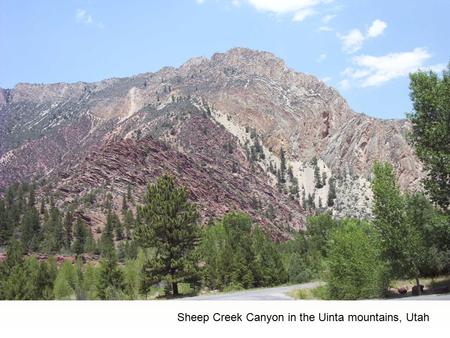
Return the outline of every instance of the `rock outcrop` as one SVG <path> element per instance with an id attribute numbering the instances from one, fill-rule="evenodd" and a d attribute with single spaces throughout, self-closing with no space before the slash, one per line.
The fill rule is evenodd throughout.
<path id="1" fill-rule="evenodd" d="M 416 189 L 422 168 L 405 138 L 409 128 L 407 121 L 377 119 L 354 112 L 338 92 L 313 76 L 294 71 L 272 53 L 236 48 L 224 53 L 215 54 L 210 58 L 193 58 L 178 68 L 166 67 L 155 73 L 147 73 L 127 78 L 110 79 L 95 83 L 53 84 L 48 85 L 18 84 L 14 89 L 0 90 L 0 190 L 15 181 L 45 178 L 58 193 L 62 204 L 75 200 L 96 189 L 119 196 L 128 184 L 143 192 L 145 184 L 164 172 L 172 173 L 179 182 L 187 187 L 193 200 L 199 202 L 204 218 L 214 218 L 234 208 L 248 212 L 276 238 L 283 238 L 291 228 L 301 228 L 310 205 L 305 208 L 305 199 L 313 200 L 316 208 L 329 209 L 337 215 L 370 216 L 371 195 L 369 182 L 374 161 L 387 160 L 394 163 L 402 189 Z M 277 184 L 277 171 L 280 167 L 279 155 L 282 148 L 286 152 L 287 164 L 293 176 L 285 183 Z M 330 176 L 335 180 L 337 197 L 329 208 L 326 203 Z M 92 206 L 92 222 L 102 223 L 95 211 L 98 206 Z M 318 170 L 324 182 L 315 182 L 314 170 Z"/>

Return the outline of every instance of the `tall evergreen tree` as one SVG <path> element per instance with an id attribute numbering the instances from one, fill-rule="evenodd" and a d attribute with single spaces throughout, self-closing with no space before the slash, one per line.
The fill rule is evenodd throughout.
<path id="1" fill-rule="evenodd" d="M 13 237 L 12 237 L 7 248 L 7 258 L 4 263 L 1 264 L 0 287 L 0 299 L 13 300 L 20 300 L 27 299 L 28 295 L 27 288 L 28 279 L 27 272 L 25 268 L 24 251 L 22 244 Z"/>
<path id="2" fill-rule="evenodd" d="M 28 207 L 30 208 L 34 207 L 36 202 L 35 197 L 35 189 L 33 184 L 30 188 L 28 200 Z"/>
<path id="3" fill-rule="evenodd" d="M 42 243 L 44 251 L 49 252 L 59 252 L 62 246 L 63 242 L 63 227 L 62 223 L 61 214 L 58 208 L 52 202 L 48 215 L 44 215 L 43 238 L 43 243 Z"/>
<path id="4" fill-rule="evenodd" d="M 76 255 L 80 255 L 84 252 L 84 248 L 86 240 L 86 232 L 87 230 L 81 219 L 78 218 L 75 225 L 75 237 L 73 245 L 73 251 Z"/>
<path id="5" fill-rule="evenodd" d="M 154 247 L 156 253 L 152 264 L 146 272 L 148 276 L 157 276 L 161 280 L 165 280 L 171 284 L 173 295 L 178 295 L 178 282 L 195 282 L 197 278 L 197 261 L 194 251 L 199 241 L 200 231 L 197 224 L 199 216 L 195 206 L 188 201 L 187 190 L 177 187 L 172 177 L 165 175 L 158 179 L 156 183 L 148 185 L 144 205 L 141 210 L 142 220 L 135 230 L 135 236 L 139 244 L 144 248 Z"/>
<path id="6" fill-rule="evenodd" d="M 100 264 L 98 280 L 97 287 L 98 297 L 103 300 L 108 299 L 119 299 L 122 297 L 122 293 L 124 289 L 124 278 L 123 273 L 118 266 L 117 262 L 117 258 L 115 250 L 109 250 L 105 255 Z"/>
<path id="7" fill-rule="evenodd" d="M 319 189 L 323 187 L 322 182 L 321 176 L 320 174 L 320 170 L 318 166 L 319 165 L 315 165 L 314 167 L 314 171 L 315 187 Z"/>
<path id="8" fill-rule="evenodd" d="M 0 198 L 0 246 L 6 245 L 11 235 L 11 227 L 8 218 L 8 214 L 6 209 L 5 202 L 4 200 Z"/>
<path id="9" fill-rule="evenodd" d="M 280 172 L 279 183 L 284 184 L 286 181 L 286 168 L 287 170 L 286 157 L 285 151 L 282 146 L 280 149 Z"/>
<path id="10" fill-rule="evenodd" d="M 100 239 L 100 246 L 102 254 L 103 255 L 107 253 L 114 248 L 114 237 L 115 223 L 115 219 L 114 215 L 110 210 L 107 215 L 107 218 L 105 227 L 103 230 L 102 235 Z"/>
<path id="11" fill-rule="evenodd" d="M 66 249 L 70 249 L 72 244 L 73 238 L 73 223 L 74 221 L 72 212 L 69 210 L 66 214 L 64 220 L 64 246 Z"/>
<path id="12" fill-rule="evenodd" d="M 124 220 L 123 220 L 125 231 L 125 237 L 128 241 L 129 240 L 132 238 L 132 231 L 135 221 L 133 216 L 133 212 L 129 209 L 125 212 L 124 216 Z"/>
<path id="13" fill-rule="evenodd" d="M 328 181 L 329 189 L 328 191 L 327 204 L 330 208 L 331 207 L 334 205 L 334 201 L 336 197 L 336 190 L 335 181 L 331 176 Z"/>
<path id="14" fill-rule="evenodd" d="M 21 238 L 24 248 L 27 252 L 34 251 L 38 249 L 41 239 L 42 234 L 38 212 L 35 207 L 30 207 L 25 213 L 22 219 L 21 226 Z"/>

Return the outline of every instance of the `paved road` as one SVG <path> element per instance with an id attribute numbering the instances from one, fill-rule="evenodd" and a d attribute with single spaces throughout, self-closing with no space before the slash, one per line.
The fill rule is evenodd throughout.
<path id="1" fill-rule="evenodd" d="M 227 293 L 223 293 L 204 295 L 194 297 L 184 298 L 186 300 L 292 300 L 294 299 L 286 294 L 292 291 L 298 289 L 302 289 L 313 288 L 318 286 L 321 284 L 318 282 L 312 282 L 310 283 L 300 284 L 270 288 L 264 288 L 241 291 Z"/>
<path id="2" fill-rule="evenodd" d="M 203 295 L 192 297 L 182 298 L 185 300 L 295 300 L 287 294 L 293 290 L 313 288 L 321 285 L 321 282 L 312 282 L 310 283 L 300 284 L 269 288 L 264 288 L 240 291 L 226 293 L 222 293 Z M 435 294 L 433 295 L 426 295 L 418 297 L 405 297 L 389 299 L 387 300 L 412 300 L 410 301 L 419 300 L 450 300 L 450 294 Z"/>

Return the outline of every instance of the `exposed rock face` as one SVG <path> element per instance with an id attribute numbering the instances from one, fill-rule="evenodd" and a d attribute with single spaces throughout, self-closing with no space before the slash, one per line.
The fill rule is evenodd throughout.
<path id="1" fill-rule="evenodd" d="M 325 209 L 329 185 L 327 181 L 319 187 L 314 180 L 312 160 L 318 159 L 321 175 L 336 178 L 337 197 L 331 209 L 338 215 L 370 216 L 371 193 L 369 181 L 373 161 L 388 160 L 395 165 L 402 189 L 415 188 L 421 175 L 421 167 L 404 137 L 410 127 L 406 121 L 377 119 L 353 112 L 338 92 L 312 76 L 296 72 L 270 53 L 238 48 L 206 58 L 193 58 L 177 69 L 166 67 L 155 73 L 147 73 L 128 78 L 110 79 L 95 83 L 56 84 L 46 85 L 19 84 L 12 90 L 0 90 L 0 189 L 15 181 L 43 176 L 56 185 L 63 202 L 74 200 L 95 188 L 121 195 L 128 183 L 143 191 L 145 184 L 167 170 L 188 188 L 193 199 L 199 203 L 205 218 L 218 216 L 231 209 L 240 209 L 249 213 L 277 238 L 281 238 L 288 227 L 298 228 L 304 225 L 303 196 L 311 195 L 316 205 L 323 204 Z M 277 187 L 273 167 L 279 168 L 280 147 L 287 151 L 286 157 L 299 186 L 299 194 L 288 195 L 293 183 L 287 182 L 285 187 Z M 249 161 L 249 149 L 255 146 L 255 134 L 263 147 L 264 157 Z"/>

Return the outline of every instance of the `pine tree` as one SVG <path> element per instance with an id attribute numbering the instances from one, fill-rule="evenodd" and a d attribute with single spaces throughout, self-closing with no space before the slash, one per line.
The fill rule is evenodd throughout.
<path id="1" fill-rule="evenodd" d="M 130 210 L 126 210 L 125 214 L 124 215 L 124 219 L 123 221 L 125 229 L 125 237 L 128 241 L 129 240 L 132 238 L 132 232 L 133 226 L 135 222 L 133 215 L 133 212 Z"/>
<path id="2" fill-rule="evenodd" d="M 21 226 L 21 239 L 24 246 L 24 249 L 28 252 L 36 251 L 38 249 L 41 238 L 41 229 L 38 211 L 37 211 L 35 207 L 30 207 L 25 213 L 22 219 Z"/>
<path id="3" fill-rule="evenodd" d="M 127 198 L 130 203 L 133 203 L 132 189 L 130 183 L 127 188 Z"/>
<path id="4" fill-rule="evenodd" d="M 315 209 L 314 193 L 312 196 L 310 193 L 308 195 L 307 204 L 309 208 Z"/>
<path id="5" fill-rule="evenodd" d="M 116 214 L 114 212 L 114 221 L 115 237 L 117 241 L 120 241 L 124 239 L 124 227 L 122 223 Z"/>
<path id="6" fill-rule="evenodd" d="M 40 214 L 42 215 L 44 214 L 46 210 L 45 205 L 45 199 L 43 198 L 41 199 L 40 210 Z"/>
<path id="7" fill-rule="evenodd" d="M 320 170 L 317 164 L 314 168 L 314 175 L 315 183 L 315 187 L 319 189 L 322 188 L 322 182 L 320 174 Z"/>
<path id="8" fill-rule="evenodd" d="M 33 184 L 30 188 L 28 202 L 28 207 L 30 208 L 34 207 L 36 202 L 35 197 L 35 191 L 34 186 Z"/>
<path id="9" fill-rule="evenodd" d="M 128 208 L 127 199 L 125 194 L 123 194 L 122 197 L 122 213 L 124 213 Z"/>
<path id="10" fill-rule="evenodd" d="M 280 174 L 279 181 L 282 185 L 283 184 L 286 182 L 286 176 L 285 178 L 286 170 L 286 155 L 284 150 L 282 146 L 280 149 Z"/>
<path id="11" fill-rule="evenodd" d="M 7 257 L 4 263 L 0 265 L 1 270 L 0 287 L 0 299 L 11 300 L 20 300 L 27 299 L 27 287 L 28 279 L 27 272 L 24 265 L 25 263 L 23 256 L 25 252 L 21 243 L 12 237 L 7 248 Z"/>
<path id="12" fill-rule="evenodd" d="M 331 207 L 334 205 L 334 200 L 336 197 L 336 192 L 335 181 L 331 176 L 328 181 L 329 187 L 328 195 L 327 200 L 327 204 L 330 208 Z"/>
<path id="13" fill-rule="evenodd" d="M 61 216 L 59 209 L 55 207 L 54 203 L 50 203 L 54 206 L 51 206 L 48 214 L 46 213 L 44 214 L 43 237 L 42 249 L 47 252 L 53 253 L 60 251 L 64 239 L 63 226 Z"/>
<path id="14" fill-rule="evenodd" d="M 327 181 L 327 173 L 324 171 L 322 174 L 322 187 L 326 185 Z"/>
<path id="15" fill-rule="evenodd" d="M 100 263 L 98 283 L 97 286 L 98 293 L 98 297 L 103 300 L 108 299 L 120 299 L 124 288 L 124 278 L 123 273 L 118 266 L 117 262 L 117 258 L 114 250 L 109 250 L 105 256 Z"/>
<path id="16" fill-rule="evenodd" d="M 73 215 L 71 211 L 68 211 L 65 216 L 64 221 L 64 247 L 68 250 L 70 250 L 73 239 Z"/>
<path id="17" fill-rule="evenodd" d="M 199 216 L 195 206 L 188 201 L 187 190 L 177 187 L 172 177 L 165 175 L 158 179 L 156 183 L 148 186 L 144 205 L 141 210 L 142 214 L 142 221 L 135 230 L 135 236 L 139 244 L 144 248 L 154 247 L 156 251 L 156 256 L 146 272 L 147 277 L 155 276 L 160 280 L 165 280 L 171 284 L 173 296 L 178 295 L 178 282 L 194 282 L 197 278 L 197 262 L 194 251 L 199 241 L 200 231 L 197 223 Z"/>
<path id="18" fill-rule="evenodd" d="M 110 210 L 107 215 L 107 221 L 104 229 L 103 230 L 102 235 L 100 239 L 100 246 L 102 254 L 103 255 L 105 254 L 114 248 L 114 240 L 115 222 L 115 218 L 112 212 Z"/>
<path id="19" fill-rule="evenodd" d="M 73 247 L 73 251 L 77 256 L 82 254 L 84 252 L 84 248 L 86 239 L 86 230 L 85 226 L 82 221 L 78 218 L 75 225 L 75 233 Z"/>
<path id="20" fill-rule="evenodd" d="M 292 166 L 289 166 L 287 170 L 287 172 L 289 180 L 290 181 L 292 182 L 294 178 L 293 170 Z"/>
<path id="21" fill-rule="evenodd" d="M 9 239 L 9 229 L 7 214 L 5 206 L 5 203 L 3 199 L 0 199 L 0 246 L 2 246 L 6 244 Z"/>

